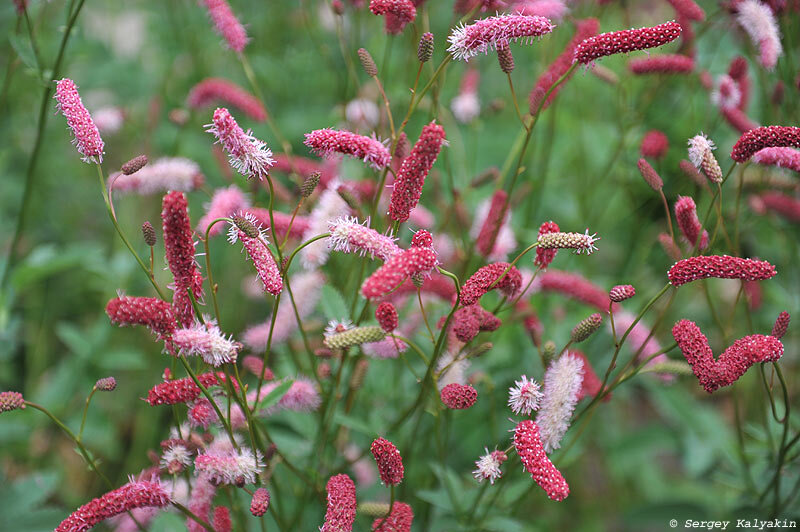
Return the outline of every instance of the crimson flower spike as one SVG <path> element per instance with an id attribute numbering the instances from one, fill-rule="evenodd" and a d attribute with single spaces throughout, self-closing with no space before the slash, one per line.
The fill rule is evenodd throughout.
<path id="1" fill-rule="evenodd" d="M 678 38 L 681 33 L 681 25 L 674 21 L 670 21 L 653 27 L 648 27 L 604 33 L 599 35 L 587 38 L 576 47 L 573 63 L 587 64 L 601 57 L 662 46 Z"/>

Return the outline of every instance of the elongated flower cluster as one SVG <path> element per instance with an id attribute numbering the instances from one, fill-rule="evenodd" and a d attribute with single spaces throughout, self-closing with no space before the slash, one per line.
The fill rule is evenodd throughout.
<path id="1" fill-rule="evenodd" d="M 782 311 L 777 318 L 770 335 L 780 340 L 784 336 L 787 331 L 789 324 L 790 320 L 790 316 L 788 312 Z"/>
<path id="2" fill-rule="evenodd" d="M 557 501 L 561 501 L 569 495 L 569 487 L 563 476 L 548 458 L 541 440 L 539 427 L 532 420 L 522 420 L 514 430 L 514 445 L 526 471 L 531 474 L 533 479 L 547 494 L 550 499 Z"/>
<path id="3" fill-rule="evenodd" d="M 232 450 L 221 452 L 211 450 L 203 454 L 198 455 L 195 460 L 195 474 L 204 474 L 216 484 L 232 484 L 241 485 L 254 483 L 264 464 L 260 451 L 254 451 L 243 446 L 240 450 Z"/>
<path id="4" fill-rule="evenodd" d="M 674 21 L 670 21 L 653 27 L 648 27 L 604 33 L 599 35 L 587 38 L 576 47 L 573 62 L 587 64 L 598 58 L 615 54 L 658 47 L 677 39 L 681 33 L 681 25 Z"/>
<path id="5" fill-rule="evenodd" d="M 769 147 L 760 150 L 753 155 L 751 160 L 759 164 L 776 166 L 789 169 L 800 173 L 800 150 L 788 147 Z"/>
<path id="6" fill-rule="evenodd" d="M 204 236 L 208 228 L 214 220 L 227 217 L 244 210 L 246 210 L 250 207 L 250 203 L 246 195 L 237 186 L 233 185 L 229 187 L 216 190 L 213 195 L 210 203 L 206 205 L 206 214 L 202 217 L 198 223 L 197 228 L 198 233 Z M 221 234 L 224 229 L 224 223 L 218 222 L 211 229 L 208 233 L 209 236 L 215 236 Z"/>
<path id="7" fill-rule="evenodd" d="M 56 82 L 56 89 L 54 97 L 57 102 L 57 107 L 67 120 L 68 125 L 72 131 L 74 136 L 73 143 L 85 162 L 102 163 L 104 151 L 104 144 L 97 127 L 88 111 L 83 104 L 74 82 L 68 78 L 64 78 Z"/>
<path id="8" fill-rule="evenodd" d="M 143 325 L 147 327 L 161 339 L 165 340 L 170 338 L 176 327 L 175 318 L 170 304 L 157 298 L 121 296 L 109 301 L 106 306 L 106 312 L 112 323 L 122 326 L 137 325 Z"/>
<path id="9" fill-rule="evenodd" d="M 479 483 L 485 480 L 489 480 L 491 485 L 503 475 L 500 467 L 507 459 L 507 454 L 503 451 L 497 450 L 490 452 L 485 448 L 485 455 L 482 456 L 475 462 L 477 469 L 473 471 L 473 475 Z"/>
<path id="10" fill-rule="evenodd" d="M 768 147 L 793 147 L 800 148 L 800 127 L 782 126 L 766 126 L 764 127 L 758 127 L 745 132 L 735 144 L 732 149 L 731 154 L 731 158 L 735 161 L 741 163 L 745 162 L 751 158 L 756 152 Z"/>
<path id="11" fill-rule="evenodd" d="M 425 180 L 438 156 L 445 139 L 445 132 L 443 127 L 432 121 L 423 128 L 419 138 L 408 157 L 404 159 L 396 177 L 390 200 L 389 215 L 392 220 L 403 222 L 407 221 L 411 211 L 419 202 Z"/>
<path id="12" fill-rule="evenodd" d="M 219 101 L 238 109 L 251 118 L 259 122 L 265 121 L 267 117 L 266 110 L 259 100 L 247 91 L 230 81 L 220 78 L 207 78 L 195 85 L 191 90 L 187 98 L 187 103 L 190 108 L 199 109 L 207 107 Z"/>
<path id="13" fill-rule="evenodd" d="M 387 485 L 398 485 L 403 479 L 404 473 L 404 469 L 401 455 L 393 443 L 381 437 L 373 441 L 370 448 L 376 463 L 382 482 Z"/>
<path id="14" fill-rule="evenodd" d="M 397 328 L 399 322 L 397 310 L 391 302 L 384 301 L 376 307 L 375 314 L 377 320 L 383 330 L 388 333 L 391 332 Z"/>
<path id="15" fill-rule="evenodd" d="M 498 329 L 502 324 L 501 320 L 488 311 L 484 310 L 477 302 L 459 309 L 454 313 L 452 321 L 452 333 L 460 342 L 467 343 L 477 336 L 480 331 L 493 331 Z"/>
<path id="16" fill-rule="evenodd" d="M 146 155 L 142 154 L 129 160 L 121 166 L 121 171 L 123 175 L 130 175 L 138 171 L 147 165 L 148 159 Z"/>
<path id="17" fill-rule="evenodd" d="M 381 341 L 385 338 L 386 334 L 380 326 L 364 326 L 362 327 L 357 327 L 325 336 L 324 345 L 330 349 L 344 349 L 361 344 Z"/>
<path id="18" fill-rule="evenodd" d="M 385 25 L 387 33 L 392 34 L 399 34 L 407 24 L 414 21 L 416 17 L 416 8 L 413 0 L 370 0 L 369 9 L 374 15 L 385 16 Z"/>
<path id="19" fill-rule="evenodd" d="M 329 479 L 326 486 L 327 496 L 327 508 L 325 518 L 325 522 L 321 528 L 321 532 L 351 532 L 355 519 L 357 506 L 355 485 L 348 475 L 344 474 L 340 474 L 334 476 Z"/>
<path id="20" fill-rule="evenodd" d="M 379 140 L 347 131 L 326 128 L 313 131 L 306 134 L 304 144 L 310 148 L 312 152 L 321 157 L 328 157 L 337 153 L 345 154 L 361 160 L 378 170 L 383 169 L 391 163 L 391 155 L 388 148 Z"/>
<path id="21" fill-rule="evenodd" d="M 251 501 L 250 510 L 251 514 L 257 517 L 265 515 L 269 507 L 270 501 L 270 494 L 268 490 L 264 488 L 258 488 L 253 494 Z"/>
<path id="22" fill-rule="evenodd" d="M 694 69 L 695 63 L 693 58 L 678 54 L 665 54 L 642 58 L 637 58 L 630 61 L 628 65 L 632 73 L 637 74 L 649 74 L 653 73 L 666 74 L 674 74 L 691 73 Z"/>
<path id="23" fill-rule="evenodd" d="M 598 330 L 602 322 L 602 317 L 599 313 L 595 313 L 578 323 L 573 329 L 571 333 L 571 338 L 572 342 L 577 343 L 583 342 Z"/>
<path id="24" fill-rule="evenodd" d="M 170 405 L 190 402 L 198 398 L 201 394 L 201 390 L 190 377 L 179 379 L 171 380 L 160 383 L 148 391 L 148 396 L 146 400 L 151 406 L 164 405 Z M 197 375 L 197 379 L 205 388 L 221 384 L 224 380 L 224 376 L 210 372 L 203 374 Z"/>
<path id="25" fill-rule="evenodd" d="M 680 320 L 672 329 L 673 336 L 702 387 L 710 394 L 719 388 L 730 385 L 743 375 L 751 365 L 761 362 L 777 361 L 783 354 L 784 346 L 776 336 L 752 335 L 737 340 L 715 360 L 707 338 L 696 324 L 687 320 Z"/>
<path id="26" fill-rule="evenodd" d="M 508 405 L 515 414 L 529 415 L 534 411 L 538 410 L 540 401 L 544 395 L 540 391 L 540 386 L 534 379 L 529 380 L 526 375 L 522 375 L 520 381 L 515 381 L 515 385 L 509 388 L 509 394 Z"/>
<path id="27" fill-rule="evenodd" d="M 612 302 L 618 303 L 626 300 L 632 297 L 636 294 L 635 288 L 631 285 L 617 285 L 612 288 L 609 292 L 609 297 Z"/>
<path id="28" fill-rule="evenodd" d="M 230 511 L 226 506 L 221 506 L 214 509 L 212 524 L 214 528 L 215 532 L 231 532 L 232 528 L 232 524 L 230 515 Z"/>
<path id="29" fill-rule="evenodd" d="M 488 257 L 494 249 L 501 227 L 504 223 L 506 216 L 506 206 L 508 202 L 508 194 L 501 189 L 496 191 L 492 196 L 490 206 L 479 232 L 476 242 L 476 247 L 481 256 Z"/>
<path id="30" fill-rule="evenodd" d="M 162 202 L 162 220 L 165 250 L 168 265 L 174 279 L 173 288 L 173 308 L 179 322 L 185 327 L 191 326 L 194 321 L 194 310 L 190 299 L 187 290 L 191 290 L 194 296 L 199 301 L 202 297 L 202 278 L 195 259 L 195 247 L 188 210 L 188 203 L 186 197 L 182 192 L 172 191 L 165 195 Z"/>
<path id="31" fill-rule="evenodd" d="M 692 257 L 679 261 L 670 268 L 668 275 L 670 282 L 676 287 L 696 280 L 710 278 L 733 279 L 740 279 L 748 281 L 756 281 L 770 279 L 777 273 L 775 266 L 766 261 L 734 257 L 725 255 L 719 256 L 712 255 Z"/>
<path id="32" fill-rule="evenodd" d="M 382 297 L 398 287 L 406 279 L 413 276 L 430 272 L 438 263 L 436 252 L 431 248 L 415 247 L 410 248 L 394 255 L 393 257 L 366 279 L 362 285 L 361 290 L 363 296 L 368 299 L 374 299 Z"/>
<path id="33" fill-rule="evenodd" d="M 576 254 L 586 253 L 587 255 L 592 253 L 598 249 L 594 244 L 600 238 L 596 238 L 596 233 L 590 236 L 587 229 L 584 234 L 572 232 L 554 232 L 546 233 L 538 238 L 538 247 L 547 250 L 556 249 L 574 249 Z"/>
<path id="34" fill-rule="evenodd" d="M 113 191 L 126 192 L 134 192 L 141 195 L 148 195 L 163 192 L 170 190 L 187 192 L 196 189 L 204 184 L 205 178 L 198 164 L 192 160 L 180 157 L 163 157 L 153 162 L 131 174 L 115 173 L 109 177 L 109 182 Z"/>
<path id="35" fill-rule="evenodd" d="M 660 159 L 666 155 L 669 145 L 668 139 L 664 133 L 658 130 L 651 130 L 646 133 L 641 142 L 640 151 L 643 157 L 648 157 L 656 159 Z"/>
<path id="36" fill-rule="evenodd" d="M 477 392 L 471 385 L 463 385 L 456 383 L 450 383 L 442 388 L 440 392 L 440 399 L 444 405 L 451 409 L 467 409 L 473 406 L 477 400 Z"/>
<path id="37" fill-rule="evenodd" d="M 518 269 L 506 262 L 497 262 L 484 266 L 477 271 L 465 282 L 461 292 L 461 301 L 462 305 L 467 306 L 474 304 L 486 293 L 490 290 L 490 288 L 499 290 L 502 294 L 508 297 L 514 297 L 522 286 L 522 278 Z"/>
<path id="38" fill-rule="evenodd" d="M 131 482 L 89 502 L 76 510 L 55 528 L 55 532 L 84 532 L 107 519 L 137 508 L 152 507 L 164 507 L 170 502 L 170 495 L 164 486 L 158 481 L 143 481 Z"/>
<path id="39" fill-rule="evenodd" d="M 268 175 L 269 169 L 275 162 L 272 156 L 272 152 L 265 143 L 251 135 L 250 129 L 246 132 L 241 128 L 226 108 L 217 108 L 214 113 L 212 123 L 207 125 L 207 131 L 217 137 L 217 143 L 221 144 L 228 154 L 230 165 L 246 178 L 256 177 L 261 181 Z"/>
<path id="40" fill-rule="evenodd" d="M 640 158 L 637 164 L 641 175 L 647 184 L 654 190 L 658 192 L 663 188 L 663 181 L 653 167 L 644 158 Z"/>
<path id="41" fill-rule="evenodd" d="M 21 393 L 12 391 L 0 392 L 0 413 L 25 408 L 24 399 Z"/>
<path id="42" fill-rule="evenodd" d="M 202 0 L 214 25 L 216 30 L 225 40 L 230 49 L 237 52 L 242 52 L 248 42 L 248 38 L 245 30 L 232 11 L 230 6 L 226 0 Z"/>
<path id="43" fill-rule="evenodd" d="M 361 225 L 355 217 L 344 216 L 328 222 L 329 234 L 329 247 L 337 251 L 347 253 L 357 253 L 363 256 L 368 255 L 372 258 L 377 257 L 384 261 L 387 261 L 402 250 L 395 243 L 396 239 L 390 236 L 381 234 L 368 227 L 368 221 Z"/>
<path id="44" fill-rule="evenodd" d="M 256 238 L 249 236 L 235 225 L 231 224 L 229 235 L 229 240 L 233 245 L 237 240 L 241 242 L 248 256 L 252 261 L 257 272 L 258 276 L 267 292 L 275 296 L 281 293 L 283 286 L 283 281 L 279 269 L 271 252 L 268 248 L 266 239 L 259 229 L 259 236 Z"/>
<path id="45" fill-rule="evenodd" d="M 550 364 L 546 371 L 543 379 L 544 387 L 544 393 L 536 420 L 545 451 L 549 452 L 560 447 L 560 443 L 569 426 L 571 417 L 578 399 L 582 384 L 584 372 L 582 360 L 570 353 L 566 353 Z"/>
<path id="46" fill-rule="evenodd" d="M 780 40 L 780 33 L 773 13 L 768 4 L 756 0 L 744 0 L 738 3 L 736 7 L 738 11 L 737 20 L 742 27 L 748 34 L 754 45 L 759 51 L 759 62 L 768 70 L 774 69 L 778 58 L 783 52 Z"/>
<path id="47" fill-rule="evenodd" d="M 194 483 L 188 505 L 189 510 L 203 519 L 208 520 L 211 510 L 211 505 L 216 492 L 216 487 L 207 475 L 202 474 L 197 477 Z M 203 532 L 207 530 L 192 518 L 187 518 L 186 523 L 188 532 Z"/>
<path id="48" fill-rule="evenodd" d="M 241 344 L 224 335 L 215 323 L 207 321 L 205 325 L 197 322 L 192 327 L 180 329 L 173 333 L 172 341 L 181 354 L 201 356 L 205 362 L 213 366 L 217 367 L 223 364 L 236 362 Z"/>
<path id="49" fill-rule="evenodd" d="M 107 377 L 103 378 L 97 380 L 94 387 L 99 391 L 105 391 L 109 392 L 115 390 L 117 385 L 116 379 L 112 376 Z"/>
<path id="50" fill-rule="evenodd" d="M 698 238 L 700 238 L 699 249 L 702 250 L 706 248 L 708 244 L 708 232 L 703 230 L 697 215 L 695 202 L 691 197 L 685 196 L 679 196 L 677 201 L 674 207 L 677 224 L 683 235 L 692 246 L 697 245 Z"/>
<path id="51" fill-rule="evenodd" d="M 513 15 L 500 15 L 479 20 L 469 25 L 463 25 L 455 29 L 448 38 L 450 45 L 448 49 L 455 59 L 467 61 L 472 57 L 496 49 L 498 43 L 504 43 L 523 39 L 529 42 L 532 38 L 541 36 L 553 31 L 554 26 L 547 18 L 539 16 Z"/>
<path id="52" fill-rule="evenodd" d="M 555 257 L 558 250 L 557 248 L 543 248 L 537 245 L 536 256 L 533 263 L 540 268 L 545 269 L 551 264 Z M 559 227 L 555 222 L 549 221 L 544 223 L 539 227 L 538 238 L 540 240 L 548 234 L 557 233 L 560 231 Z"/>

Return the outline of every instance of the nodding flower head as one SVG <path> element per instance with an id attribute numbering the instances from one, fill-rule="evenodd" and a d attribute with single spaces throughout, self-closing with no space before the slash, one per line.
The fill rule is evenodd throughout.
<path id="1" fill-rule="evenodd" d="M 242 52 L 248 42 L 248 38 L 245 30 L 232 11 L 230 6 L 226 0 L 203 0 L 209 15 L 215 26 L 216 31 L 224 38 L 229 48 L 237 52 Z"/>
<path id="2" fill-rule="evenodd" d="M 350 132 L 325 128 L 306 133 L 304 144 L 310 148 L 316 155 L 327 157 L 337 153 L 345 154 L 364 161 L 377 170 L 381 170 L 391 163 L 391 155 L 388 148 L 379 140 Z"/>
<path id="3" fill-rule="evenodd" d="M 128 161 L 122 165 L 121 170 L 124 175 L 130 175 L 136 172 L 148 164 L 148 159 L 146 155 L 142 154 Z"/>
<path id="4" fill-rule="evenodd" d="M 281 293 L 283 286 L 283 282 L 280 270 L 271 252 L 267 246 L 267 239 L 263 235 L 258 225 L 254 223 L 255 219 L 248 213 L 243 216 L 239 215 L 232 218 L 234 222 L 229 230 L 229 241 L 234 244 L 237 240 L 243 243 L 244 249 L 256 268 L 257 274 L 267 292 L 275 296 Z M 249 235 L 245 231 L 251 234 L 259 236 L 254 237 Z"/>
<path id="5" fill-rule="evenodd" d="M 777 272 L 775 266 L 766 261 L 726 256 L 710 255 L 693 257 L 677 261 L 668 272 L 668 278 L 673 286 L 679 286 L 696 280 L 710 278 L 733 279 L 741 279 L 747 281 L 758 281 L 772 278 Z"/>
<path id="6" fill-rule="evenodd" d="M 544 449 L 537 424 L 530 420 L 524 420 L 518 424 L 514 431 L 514 445 L 526 470 L 530 473 L 533 479 L 547 494 L 550 499 L 557 501 L 561 501 L 569 495 L 569 486 L 560 472 L 552 463 L 547 456 Z"/>
<path id="7" fill-rule="evenodd" d="M 222 145 L 228 154 L 230 165 L 248 179 L 256 176 L 261 181 L 268 175 L 270 167 L 274 165 L 275 161 L 272 157 L 272 152 L 265 143 L 254 137 L 249 130 L 245 132 L 239 125 L 226 108 L 217 108 L 214 113 L 212 123 L 206 125 L 207 131 L 216 137 L 218 143 Z"/>
<path id="8" fill-rule="evenodd" d="M 269 507 L 270 501 L 270 494 L 268 490 L 264 488 L 258 488 L 252 495 L 250 510 L 253 516 L 260 517 L 265 515 Z"/>
<path id="9" fill-rule="evenodd" d="M 394 34 L 400 33 L 405 26 L 415 20 L 416 16 L 416 10 L 415 3 L 410 0 L 370 0 L 369 9 L 374 15 L 385 16 L 385 25 L 387 33 Z"/>
<path id="10" fill-rule="evenodd" d="M 576 47 L 574 58 L 574 62 L 587 64 L 598 58 L 611 55 L 661 46 L 678 38 L 682 32 L 680 24 L 674 21 L 670 21 L 656 26 L 605 33 L 587 38 Z"/>
<path id="11" fill-rule="evenodd" d="M 468 306 L 474 304 L 486 293 L 491 289 L 497 289 L 504 295 L 508 297 L 514 297 L 519 291 L 522 285 L 522 275 L 516 267 L 505 262 L 497 262 L 485 266 L 476 271 L 463 285 L 461 293 L 461 305 Z"/>
<path id="12" fill-rule="evenodd" d="M 474 478 L 480 482 L 484 480 L 489 480 L 491 484 L 502 476 L 502 471 L 500 467 L 508 458 L 504 451 L 496 450 L 490 452 L 485 447 L 485 454 L 478 459 L 475 463 L 477 469 L 473 471 Z"/>
<path id="13" fill-rule="evenodd" d="M 738 12 L 737 19 L 760 52 L 758 61 L 768 70 L 774 69 L 778 58 L 783 53 L 780 37 L 780 33 L 772 10 L 769 5 L 758 0 L 745 0 L 736 4 Z"/>
<path id="14" fill-rule="evenodd" d="M 25 402 L 21 393 L 12 391 L 0 392 L 0 413 L 25 408 Z"/>
<path id="15" fill-rule="evenodd" d="M 327 496 L 327 508 L 325 518 L 325 522 L 321 528 L 321 532 L 351 532 L 355 519 L 357 506 L 355 485 L 348 475 L 344 474 L 340 474 L 334 476 L 329 479 L 326 486 Z"/>
<path id="16" fill-rule="evenodd" d="M 450 383 L 442 388 L 440 395 L 440 399 L 445 406 L 451 409 L 467 409 L 473 406 L 477 400 L 477 392 L 471 385 L 464 385 L 457 383 Z"/>
<path id="17" fill-rule="evenodd" d="M 496 49 L 499 44 L 522 39 L 529 42 L 534 38 L 552 32 L 555 26 L 547 18 L 539 16 L 513 15 L 500 15 L 479 20 L 469 25 L 463 25 L 455 29 L 448 38 L 450 45 L 448 51 L 457 59 L 467 61 L 476 55 Z"/>
<path id="18" fill-rule="evenodd" d="M 374 440 L 370 448 L 377 465 L 382 482 L 388 485 L 398 485 L 403 479 L 404 473 L 404 469 L 401 455 L 393 443 L 381 437 Z"/>
<path id="19" fill-rule="evenodd" d="M 195 460 L 195 468 L 196 474 L 205 474 L 214 482 L 220 484 L 231 484 L 236 485 L 253 484 L 264 465 L 263 458 L 259 450 L 254 453 L 250 448 L 243 447 L 239 450 L 232 450 L 220 452 L 214 450 L 210 450 L 204 454 L 198 455 Z"/>
<path id="20" fill-rule="evenodd" d="M 199 109 L 209 106 L 216 101 L 221 101 L 241 111 L 254 120 L 261 122 L 265 121 L 267 117 L 266 110 L 259 100 L 251 94 L 237 85 L 227 80 L 220 78 L 207 78 L 195 85 L 191 90 L 187 98 L 187 103 L 190 108 Z"/>
<path id="21" fill-rule="evenodd" d="M 169 339 L 176 328 L 174 315 L 170 304 L 157 298 L 121 296 L 110 300 L 106 306 L 106 312 L 112 322 L 121 326 L 140 325 L 146 326 L 161 339 Z"/>
<path id="22" fill-rule="evenodd" d="M 540 401 L 544 395 L 540 391 L 540 386 L 534 379 L 529 380 L 526 375 L 522 375 L 520 381 L 515 381 L 515 385 L 509 388 L 509 394 L 508 405 L 515 414 L 529 415 L 534 411 L 538 410 Z"/>
<path id="23" fill-rule="evenodd" d="M 609 293 L 609 297 L 612 302 L 618 303 L 626 300 L 634 296 L 636 293 L 634 286 L 630 285 L 617 285 L 612 288 Z"/>
<path id="24" fill-rule="evenodd" d="M 190 376 L 185 378 L 165 381 L 155 386 L 148 391 L 148 395 L 145 400 L 152 406 L 161 405 L 170 405 L 182 403 L 187 403 L 193 401 L 199 397 L 202 392 Z M 218 385 L 224 381 L 224 375 L 219 376 L 211 372 L 197 375 L 197 379 L 205 388 Z"/>
<path id="25" fill-rule="evenodd" d="M 116 379 L 112 376 L 102 378 L 96 381 L 95 388 L 99 391 L 112 391 L 116 389 L 117 384 Z"/>
<path id="26" fill-rule="evenodd" d="M 703 230 L 697 215 L 695 201 L 690 197 L 679 196 L 674 208 L 676 217 L 677 224 L 687 241 L 693 246 L 697 245 L 700 250 L 705 249 L 708 245 L 708 232 Z"/>
<path id="27" fill-rule="evenodd" d="M 413 522 L 414 515 L 411 506 L 406 503 L 400 502 L 395 502 L 391 508 L 391 513 L 387 516 L 380 516 L 373 521 L 372 528 L 372 532 L 411 532 L 411 526 Z"/>
<path id="28" fill-rule="evenodd" d="M 64 78 L 56 82 L 56 89 L 54 97 L 56 99 L 58 108 L 67 120 L 68 125 L 72 131 L 74 136 L 73 142 L 85 162 L 103 163 L 104 145 L 99 132 L 90 114 L 83 104 L 74 82 L 68 78 Z"/>

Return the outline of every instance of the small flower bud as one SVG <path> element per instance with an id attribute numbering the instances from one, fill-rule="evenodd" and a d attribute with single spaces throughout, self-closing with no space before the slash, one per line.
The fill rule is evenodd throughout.
<path id="1" fill-rule="evenodd" d="M 552 341 L 546 341 L 543 347 L 543 355 L 545 362 L 549 364 L 555 357 L 556 353 L 556 344 Z"/>
<path id="2" fill-rule="evenodd" d="M 23 397 L 21 393 L 12 391 L 6 391 L 4 392 L 0 392 L 0 413 L 20 409 L 24 409 L 25 405 Z"/>
<path id="3" fill-rule="evenodd" d="M 422 35 L 419 42 L 418 51 L 417 55 L 420 62 L 424 63 L 430 60 L 432 56 L 434 48 L 434 37 L 432 33 L 428 32 Z"/>
<path id="4" fill-rule="evenodd" d="M 95 385 L 95 389 L 101 391 L 112 391 L 116 388 L 117 384 L 114 377 L 107 377 L 98 380 Z"/>
<path id="5" fill-rule="evenodd" d="M 497 55 L 501 70 L 507 74 L 511 74 L 515 68 L 514 59 L 507 40 L 504 42 L 499 42 L 497 46 Z"/>
<path id="6" fill-rule="evenodd" d="M 706 150 L 703 155 L 701 166 L 701 168 L 708 178 L 715 183 L 721 183 L 723 179 L 723 175 L 719 164 L 711 150 Z"/>
<path id="7" fill-rule="evenodd" d="M 152 247 L 156 244 L 157 240 L 157 236 L 153 226 L 149 221 L 145 221 L 142 225 L 141 229 L 142 229 L 143 238 L 145 242 L 148 246 Z"/>
<path id="8" fill-rule="evenodd" d="M 324 348 L 319 348 L 314 351 L 315 356 L 316 356 L 323 359 L 328 359 L 333 357 L 333 353 L 330 349 L 326 348 L 322 347 Z"/>
<path id="9" fill-rule="evenodd" d="M 790 316 L 788 312 L 783 311 L 779 315 L 775 323 L 770 336 L 780 339 L 784 336 L 788 328 L 790 320 Z"/>
<path id="10" fill-rule="evenodd" d="M 598 330 L 602 322 L 602 316 L 598 313 L 596 313 L 583 320 L 574 327 L 571 333 L 571 340 L 575 343 L 582 342 L 589 338 L 592 334 Z"/>
<path id="11" fill-rule="evenodd" d="M 663 181 L 655 170 L 644 158 L 639 158 L 638 165 L 639 169 L 642 176 L 648 185 L 655 191 L 660 191 L 663 187 Z"/>
<path id="12" fill-rule="evenodd" d="M 385 339 L 385 333 L 380 326 L 365 326 L 351 329 L 325 337 L 323 344 L 330 349 L 343 349 L 366 343 L 376 342 Z"/>
<path id="13" fill-rule="evenodd" d="M 268 490 L 264 488 L 259 488 L 254 493 L 252 497 L 250 509 L 252 515 L 259 517 L 263 516 L 268 510 L 270 502 L 270 494 Z"/>
<path id="14" fill-rule="evenodd" d="M 635 295 L 635 288 L 631 285 L 619 285 L 612 288 L 609 293 L 609 297 L 612 302 L 618 303 L 628 299 Z"/>
<path id="15" fill-rule="evenodd" d="M 577 254 L 585 252 L 587 255 L 592 253 L 598 248 L 593 243 L 600 239 L 596 237 L 596 233 L 593 235 L 588 235 L 588 228 L 584 234 L 571 232 L 552 232 L 539 235 L 538 242 L 538 247 L 545 250 L 556 249 L 574 249 Z"/>
<path id="16" fill-rule="evenodd" d="M 320 172 L 314 172 L 306 177 L 303 182 L 300 188 L 301 195 L 303 198 L 307 198 L 313 193 L 315 189 L 318 185 L 320 180 L 321 174 Z"/>
<path id="17" fill-rule="evenodd" d="M 340 0 L 334 0 L 331 2 L 331 6 L 334 13 L 335 14 L 340 16 L 344 14 L 344 5 L 342 1 Z"/>
<path id="18" fill-rule="evenodd" d="M 375 63 L 370 53 L 364 48 L 359 48 L 357 52 L 360 61 L 366 73 L 371 77 L 377 76 L 378 71 Z"/>
<path id="19" fill-rule="evenodd" d="M 243 232 L 248 237 L 256 239 L 260 237 L 260 232 L 253 223 L 244 216 L 237 214 L 231 215 L 231 220 L 237 228 Z"/>
<path id="20" fill-rule="evenodd" d="M 148 163 L 148 159 L 146 155 L 142 154 L 130 160 L 121 166 L 121 170 L 124 175 L 130 175 L 136 172 L 142 168 Z"/>
<path id="21" fill-rule="evenodd" d="M 422 274 L 415 274 L 410 277 L 411 280 L 413 284 L 417 289 L 422 288 L 422 287 L 424 283 L 424 275 Z"/>

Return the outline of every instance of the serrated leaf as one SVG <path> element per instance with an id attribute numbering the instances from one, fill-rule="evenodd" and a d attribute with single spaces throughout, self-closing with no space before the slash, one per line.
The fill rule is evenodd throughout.
<path id="1" fill-rule="evenodd" d="M 349 316 L 348 308 L 344 298 L 338 290 L 332 286 L 325 284 L 322 288 L 322 295 L 320 303 L 324 314 L 327 319 L 343 320 Z"/>
<path id="2" fill-rule="evenodd" d="M 255 411 L 266 409 L 277 404 L 282 397 L 287 393 L 294 381 L 292 379 L 288 379 L 277 386 L 266 395 L 258 404 Z"/>

